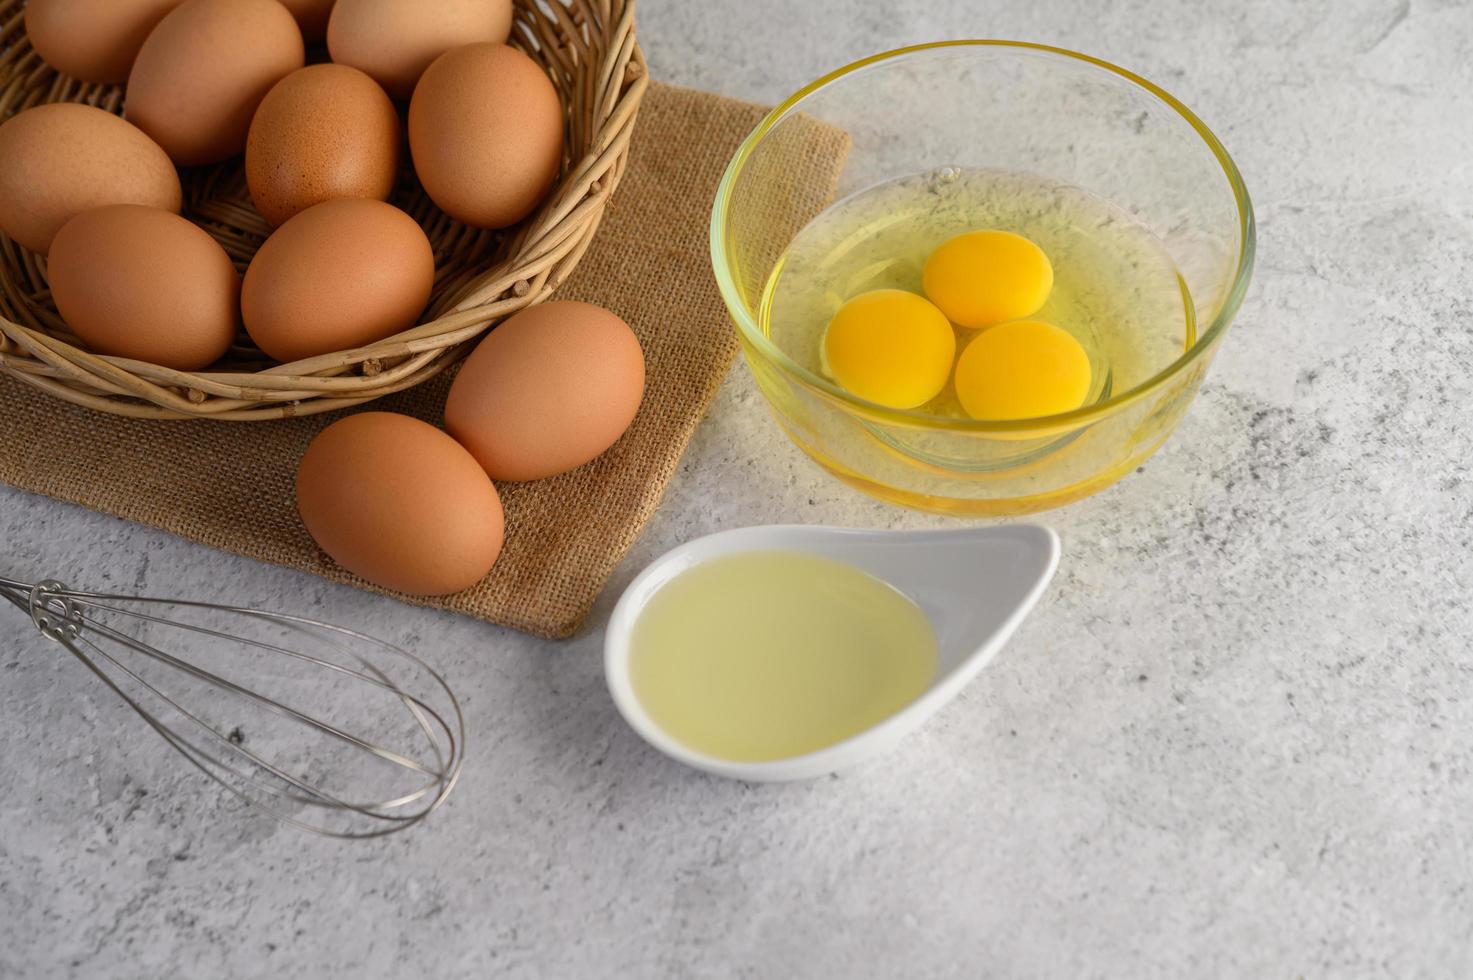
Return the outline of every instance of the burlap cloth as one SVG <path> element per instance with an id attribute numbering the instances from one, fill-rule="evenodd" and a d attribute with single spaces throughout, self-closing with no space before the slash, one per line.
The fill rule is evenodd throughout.
<path id="1" fill-rule="evenodd" d="M 766 110 L 709 94 L 655 84 L 643 101 L 627 172 L 594 243 L 558 296 L 605 305 L 630 323 L 644 347 L 648 374 L 646 398 L 630 431 L 605 456 L 570 474 L 536 483 L 501 485 L 508 530 L 504 552 L 489 576 L 471 590 L 441 599 L 398 598 L 462 613 L 544 636 L 565 637 L 577 631 L 612 571 L 653 513 L 690 438 L 738 348 L 710 272 L 708 229 L 714 191 L 727 162 Z M 0 481 L 158 528 L 216 548 L 382 592 L 336 566 L 315 545 L 296 518 L 293 490 L 296 463 L 311 438 L 340 414 L 263 423 L 127 420 L 64 404 L 0 374 Z M 812 124 L 806 127 L 803 151 L 794 154 L 785 189 L 813 214 L 830 200 L 848 146 L 844 134 Z M 440 425 L 448 374 L 414 389 L 370 404 L 365 408 L 403 412 Z"/>

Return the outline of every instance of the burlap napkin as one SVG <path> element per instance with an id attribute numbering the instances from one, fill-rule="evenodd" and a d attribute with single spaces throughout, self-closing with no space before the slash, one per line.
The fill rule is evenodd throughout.
<path id="1" fill-rule="evenodd" d="M 737 146 L 763 116 L 763 108 L 707 94 L 655 84 L 644 99 L 627 172 L 594 243 L 559 295 L 606 305 L 628 321 L 641 339 L 648 368 L 647 396 L 633 427 L 606 455 L 570 475 L 535 483 L 502 485 L 508 530 L 505 550 L 491 574 L 474 589 L 442 599 L 398 598 L 452 610 L 548 637 L 567 637 L 578 629 L 615 566 L 649 519 L 733 357 L 737 344 L 712 279 L 708 242 L 709 215 L 718 179 Z M 125 420 L 64 404 L 6 376 L 0 380 L 0 481 L 159 528 L 217 548 L 380 591 L 340 569 L 318 549 L 298 522 L 292 494 L 296 462 L 312 437 L 338 414 L 267 423 Z M 843 133 L 811 123 L 808 147 L 793 159 L 790 186 L 813 214 L 830 201 L 848 145 Z M 366 407 L 402 412 L 439 424 L 449 377 L 443 376 L 417 388 Z"/>

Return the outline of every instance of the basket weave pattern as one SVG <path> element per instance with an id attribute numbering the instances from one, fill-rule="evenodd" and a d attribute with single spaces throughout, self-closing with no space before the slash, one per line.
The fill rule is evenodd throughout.
<path id="1" fill-rule="evenodd" d="M 72 403 L 119 415 L 147 418 L 202 417 L 238 421 L 267 420 L 325 412 L 356 405 L 415 385 L 453 365 L 483 332 L 507 316 L 543 300 L 571 273 L 590 243 L 627 164 L 629 140 L 649 77 L 634 34 L 634 0 L 516 0 L 512 41 L 546 69 L 562 97 L 566 114 L 565 158 L 559 182 L 538 209 L 518 226 L 499 233 L 470 228 L 446 216 L 423 193 L 407 164 L 392 200 L 422 224 L 435 250 L 437 279 L 421 325 L 372 345 L 282 365 L 269 362 L 242 333 L 223 361 L 202 372 L 183 372 L 127 359 L 89 354 L 62 322 L 50 297 L 44 259 L 0 234 L 0 370 Z M 23 29 L 24 0 L 0 0 L 0 121 L 36 104 L 77 101 L 121 113 L 123 88 L 79 83 L 48 68 L 31 47 Z M 251 203 L 239 157 L 220 165 L 183 170 L 184 213 L 219 241 L 242 272 L 271 229 Z"/>

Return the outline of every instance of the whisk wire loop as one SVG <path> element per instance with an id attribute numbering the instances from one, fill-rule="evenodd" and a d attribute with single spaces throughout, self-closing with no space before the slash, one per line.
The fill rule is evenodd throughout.
<path id="1" fill-rule="evenodd" d="M 440 806 L 458 782 L 463 761 L 465 725 L 459 701 L 441 676 L 418 657 L 394 645 L 343 626 L 265 610 L 194 601 L 76 591 L 53 579 L 31 584 L 0 577 L 0 595 L 28 614 L 39 633 L 65 647 L 186 760 L 239 800 L 292 826 L 331 838 L 376 838 L 415 825 Z M 217 648 L 263 656 L 333 684 L 334 705 L 370 696 L 389 698 L 411 719 L 426 760 L 316 715 L 144 640 L 141 634 L 150 629 L 214 643 Z M 246 746 L 238 727 L 228 733 L 145 674 L 144 665 L 223 697 L 227 701 L 260 710 L 335 747 L 412 777 L 415 783 L 381 797 L 358 802 L 311 775 L 312 758 L 304 766 L 279 763 Z M 350 663 L 342 663 L 269 640 L 164 615 L 165 611 L 233 619 L 325 645 Z M 389 662 L 414 671 L 421 685 L 414 693 L 393 679 Z M 308 809 L 323 819 L 295 815 L 286 806 Z M 132 632 L 108 620 L 132 622 Z M 294 676 L 291 690 L 307 692 Z M 349 696 L 341 693 L 342 684 L 354 685 Z M 172 725 L 162 715 L 173 715 L 179 721 Z M 138 668 L 126 662 L 136 655 Z"/>

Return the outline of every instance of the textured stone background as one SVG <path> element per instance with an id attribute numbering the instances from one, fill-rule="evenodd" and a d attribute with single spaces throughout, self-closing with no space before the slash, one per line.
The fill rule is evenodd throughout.
<path id="1" fill-rule="evenodd" d="M 733 976 L 1455 976 L 1473 973 L 1470 815 L 1473 811 L 1473 479 L 1468 422 L 1473 382 L 1473 4 L 1463 0 L 1163 0 L 992 0 L 642 1 L 642 38 L 659 77 L 769 102 L 825 70 L 876 50 L 945 36 L 1023 37 L 1084 49 L 1140 71 L 1193 105 L 1235 153 L 1259 208 L 1261 258 L 1255 284 L 1195 410 L 1145 471 L 1099 497 L 1046 517 L 1065 537 L 1065 561 L 1052 592 L 991 670 L 899 752 L 841 778 L 776 788 L 707 779 L 663 760 L 621 725 L 602 687 L 598 631 L 557 646 L 233 558 L 32 496 L 0 491 L 5 569 L 65 574 L 82 583 L 243 600 L 358 623 L 418 649 L 451 674 L 470 710 L 472 751 L 462 788 L 431 824 L 399 839 L 353 846 L 314 840 L 238 814 L 190 776 L 80 669 L 10 618 L 0 669 L 0 975 L 20 977 Z M 701 431 L 662 511 L 616 578 L 612 593 L 657 552 L 706 531 L 774 520 L 917 527 L 934 522 L 868 502 L 824 477 L 777 434 L 739 367 Z"/>

